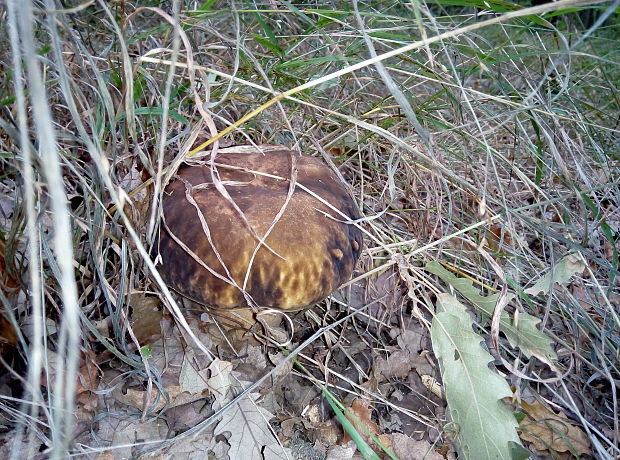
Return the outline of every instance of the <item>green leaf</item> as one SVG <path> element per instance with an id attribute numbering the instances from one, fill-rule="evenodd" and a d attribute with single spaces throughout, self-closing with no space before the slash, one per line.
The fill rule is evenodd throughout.
<path id="1" fill-rule="evenodd" d="M 136 103 L 143 94 L 146 89 L 146 80 L 142 72 L 138 71 L 137 75 L 133 83 L 133 99 Z"/>
<path id="2" fill-rule="evenodd" d="M 478 8 L 482 10 L 491 10 L 495 12 L 501 12 L 514 11 L 522 8 L 522 7 L 512 2 L 500 0 L 430 0 L 429 3 L 434 4 L 438 4 L 444 6 L 466 6 L 472 8 Z"/>
<path id="3" fill-rule="evenodd" d="M 208 1 L 204 1 L 196 10 L 197 11 L 207 12 L 211 10 L 213 5 L 215 4 L 217 0 L 206 0 Z"/>
<path id="4" fill-rule="evenodd" d="M 268 49 L 278 56 L 283 56 L 284 52 L 283 51 L 278 45 L 273 43 L 269 40 L 257 34 L 251 34 L 255 41 L 264 47 Z"/>
<path id="5" fill-rule="evenodd" d="M 4 106 L 9 105 L 15 102 L 16 98 L 14 95 L 12 95 L 0 100 L 0 106 Z M 28 93 L 30 92 L 25 92 L 26 95 L 30 94 Z"/>
<path id="6" fill-rule="evenodd" d="M 37 54 L 41 56 L 45 55 L 46 54 L 52 49 L 51 45 L 45 45 L 43 46 L 37 50 Z"/>
<path id="7" fill-rule="evenodd" d="M 515 453 L 515 445 L 521 446 L 516 429 L 518 425 L 513 414 L 500 399 L 512 396 L 509 386 L 501 376 L 489 369 L 488 363 L 492 361 L 491 355 L 481 347 L 482 338 L 472 330 L 472 322 L 465 307 L 454 296 L 441 292 L 438 296 L 437 311 L 432 323 L 431 334 L 433 349 L 439 361 L 450 418 L 455 424 L 457 446 L 460 452 L 459 458 L 480 460 L 491 459 L 511 459 L 520 458 Z"/>
<path id="8" fill-rule="evenodd" d="M 306 67 L 306 68 L 315 65 L 320 65 L 329 62 L 339 62 L 346 63 L 346 60 L 340 56 L 321 56 L 323 57 L 311 58 L 307 59 L 307 58 L 296 60 L 291 60 L 283 62 L 274 66 L 274 69 L 280 70 L 289 68 Z"/>
<path id="9" fill-rule="evenodd" d="M 306 10 L 306 12 L 330 18 L 337 20 L 343 19 L 352 14 L 348 11 L 340 11 L 328 9 L 313 9 L 311 8 Z"/>
<path id="10" fill-rule="evenodd" d="M 525 293 L 529 295 L 537 295 L 541 293 L 549 295 L 554 283 L 562 284 L 569 280 L 574 274 L 580 273 L 585 269 L 585 265 L 577 255 L 573 254 L 569 254 L 556 263 L 548 273 L 538 279 L 533 286 L 524 290 Z"/>
<path id="11" fill-rule="evenodd" d="M 141 356 L 146 359 L 148 359 L 152 357 L 152 345 L 150 344 L 144 345 L 146 346 L 141 347 L 139 351 Z"/>
<path id="12" fill-rule="evenodd" d="M 504 310 L 500 317 L 500 329 L 505 335 L 512 347 L 519 348 L 529 358 L 533 355 L 556 371 L 554 362 L 558 357 L 551 346 L 552 340 L 544 333 L 536 328 L 541 319 L 520 311 L 517 321 Z M 477 311 L 486 320 L 491 318 L 500 295 L 499 293 L 483 297 L 474 286 L 471 280 L 457 277 L 436 262 L 429 262 L 424 269 L 438 276 L 445 282 L 457 290 L 475 306 Z M 509 293 L 505 302 L 510 302 L 515 296 Z"/>
<path id="13" fill-rule="evenodd" d="M 135 115 L 160 116 L 163 114 L 163 109 L 159 107 L 139 107 L 134 110 Z M 170 118 L 175 120 L 184 124 L 189 124 L 189 120 L 182 115 L 175 111 L 169 109 L 168 114 Z M 117 122 L 126 118 L 126 113 L 124 112 L 118 115 Z"/>
<path id="14" fill-rule="evenodd" d="M 307 25 L 311 27 L 315 27 L 315 22 L 308 16 L 302 11 L 296 7 L 290 2 L 285 0 L 281 0 L 281 3 L 284 5 L 296 15 L 303 22 Z"/>
<path id="15" fill-rule="evenodd" d="M 262 15 L 256 12 L 254 16 L 255 16 L 259 24 L 263 30 L 266 37 L 263 37 L 257 34 L 252 34 L 253 38 L 259 43 L 272 51 L 280 57 L 284 55 L 284 51 L 280 46 L 277 38 L 271 27 L 267 22 L 263 20 Z"/>

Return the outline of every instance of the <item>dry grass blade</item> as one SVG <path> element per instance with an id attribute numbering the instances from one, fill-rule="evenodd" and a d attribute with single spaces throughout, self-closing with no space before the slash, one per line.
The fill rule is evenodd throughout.
<path id="1" fill-rule="evenodd" d="M 620 221 L 619 66 L 620 0 L 561 0 L 534 6 L 491 0 L 404 2 L 392 0 L 263 3 L 177 0 L 168 3 L 88 1 L 68 8 L 55 0 L 0 2 L 0 64 L 4 70 L 0 85 L 0 454 L 10 458 L 139 457 L 146 455 L 210 455 L 215 458 L 262 451 L 277 458 L 338 458 L 355 451 L 321 388 L 327 388 L 339 407 L 357 407 L 361 424 L 397 457 L 449 458 L 457 452 L 464 405 L 485 395 L 473 385 L 463 392 L 449 366 L 464 364 L 498 391 L 486 393 L 492 401 L 514 388 L 511 410 L 501 411 L 499 419 L 533 456 L 580 455 L 584 458 L 614 458 L 620 454 L 619 351 Z M 310 310 L 287 314 L 284 328 L 273 305 L 257 305 L 259 325 L 227 332 L 221 312 L 172 291 L 159 273 L 166 245 L 157 246 L 165 231 L 201 269 L 253 305 L 260 294 L 247 294 L 262 252 L 285 252 L 272 241 L 299 195 L 315 203 L 308 213 L 364 236 L 361 254 L 351 280 Z M 322 159 L 362 213 L 354 220 L 322 195 L 321 185 L 305 186 L 293 160 L 289 171 L 234 169 L 220 155 L 237 151 L 249 152 L 276 145 Z M 250 232 L 249 267 L 238 276 L 219 242 L 232 239 L 208 220 L 215 208 L 197 197 L 209 188 L 221 197 Z M 181 196 L 197 222 L 187 232 L 202 237 L 215 254 L 208 262 L 162 215 L 173 185 L 193 167 L 205 167 L 205 182 L 182 187 Z M 438 301 L 448 296 L 463 305 L 457 314 L 475 352 L 467 361 L 431 338 L 431 325 L 455 319 L 438 312 Z M 269 177 L 285 191 L 261 232 L 252 227 L 240 192 Z M 248 315 L 235 307 L 227 318 L 238 327 Z M 285 245 L 294 251 L 304 243 L 301 233 Z M 252 440 L 242 436 L 249 423 L 257 425 Z M 441 398 L 456 387 L 459 401 Z M 295 274 L 277 280 L 292 287 Z M 279 284 L 266 285 L 265 292 L 273 296 Z M 299 215 L 299 225 L 308 227 L 308 215 Z"/>

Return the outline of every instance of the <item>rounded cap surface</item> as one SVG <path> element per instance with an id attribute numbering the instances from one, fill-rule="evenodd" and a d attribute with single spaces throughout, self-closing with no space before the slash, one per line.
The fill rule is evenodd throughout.
<path id="1" fill-rule="evenodd" d="M 362 248 L 362 232 L 354 225 L 343 222 L 359 218 L 357 207 L 335 174 L 318 159 L 282 148 L 263 153 L 238 153 L 232 147 L 216 156 L 216 174 L 238 210 L 216 189 L 209 164 L 181 168 L 166 189 L 163 200 L 164 223 L 161 232 L 159 248 L 162 260 L 160 272 L 169 285 L 186 297 L 216 309 L 227 309 L 251 305 L 289 310 L 299 310 L 323 300 L 350 277 Z M 296 186 L 287 204 L 293 160 L 297 169 Z M 262 246 L 258 241 L 269 233 Z"/>

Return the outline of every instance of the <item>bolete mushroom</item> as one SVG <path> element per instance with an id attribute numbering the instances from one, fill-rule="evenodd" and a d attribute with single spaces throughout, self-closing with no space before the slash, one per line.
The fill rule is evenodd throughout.
<path id="1" fill-rule="evenodd" d="M 260 152 L 247 153 L 248 147 L 221 148 L 214 161 L 214 172 L 208 159 L 202 164 L 182 167 L 165 190 L 163 201 L 163 223 L 159 248 L 162 264 L 160 272 L 170 286 L 184 296 L 208 307 L 216 313 L 241 308 L 264 307 L 286 311 L 297 311 L 316 304 L 328 296 L 350 277 L 362 248 L 362 232 L 351 221 L 360 217 L 357 207 L 336 175 L 319 159 L 288 150 L 284 147 L 261 146 Z"/>

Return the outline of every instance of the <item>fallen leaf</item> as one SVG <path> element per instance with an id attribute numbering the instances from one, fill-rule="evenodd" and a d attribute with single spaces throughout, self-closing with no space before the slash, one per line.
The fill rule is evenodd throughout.
<path id="1" fill-rule="evenodd" d="M 143 345 L 150 342 L 161 334 L 161 326 L 162 312 L 160 306 L 160 301 L 158 297 L 152 296 L 146 296 L 141 293 L 130 294 L 128 303 L 131 308 L 130 323 L 140 345 Z"/>
<path id="2" fill-rule="evenodd" d="M 436 396 L 439 398 L 444 399 L 442 387 L 440 383 L 433 377 L 429 375 L 420 375 L 421 380 L 424 386 Z"/>
<path id="3" fill-rule="evenodd" d="M 112 452 L 115 457 L 108 457 L 116 460 L 132 458 L 136 452 L 140 447 L 133 445 L 146 441 L 158 441 L 166 439 L 168 428 L 164 420 L 160 418 L 142 422 L 139 419 L 133 418 L 118 419 L 112 416 L 108 416 L 100 419 L 98 423 L 98 430 L 97 435 L 105 443 L 109 450 L 106 452 Z"/>
<path id="4" fill-rule="evenodd" d="M 329 447 L 327 451 L 326 460 L 348 460 L 361 459 L 362 457 L 356 454 L 357 449 L 352 440 L 348 444 L 344 445 L 337 445 Z"/>
<path id="5" fill-rule="evenodd" d="M 362 436 L 368 443 L 369 436 L 365 430 L 369 431 L 372 435 L 377 436 L 378 434 L 378 425 L 371 421 L 372 410 L 370 402 L 362 398 L 356 398 L 348 409 L 356 417 L 354 418 L 345 413 L 345 415 L 351 422 L 355 428 Z M 351 439 L 346 431 L 343 440 L 344 444 L 348 443 Z"/>
<path id="6" fill-rule="evenodd" d="M 2 308 L 0 308 L 0 352 L 3 352 L 7 346 L 16 346 L 18 342 L 17 335 L 11 323 L 5 316 L 5 314 Z"/>
<path id="7" fill-rule="evenodd" d="M 557 372 L 555 362 L 557 358 L 556 354 L 551 346 L 552 340 L 549 336 L 535 326 L 542 321 L 536 317 L 523 312 L 511 315 L 504 310 L 500 316 L 500 329 L 505 335 L 512 347 L 519 347 L 527 357 L 534 356 L 548 365 Z M 488 320 L 493 316 L 496 305 L 500 297 L 499 293 L 486 296 L 480 294 L 478 288 L 473 286 L 472 280 L 458 277 L 451 273 L 438 263 L 433 261 L 424 266 L 426 270 L 438 276 L 445 282 L 456 289 L 476 306 L 477 310 Z M 510 302 L 514 295 L 509 293 L 505 301 Z"/>
<path id="8" fill-rule="evenodd" d="M 422 343 L 425 337 L 425 333 L 426 331 L 422 325 L 420 325 L 419 330 L 406 329 L 401 332 L 397 338 L 397 342 L 400 348 L 404 350 L 408 350 L 410 353 L 415 354 L 419 352 L 423 348 Z"/>
<path id="9" fill-rule="evenodd" d="M 410 352 L 407 350 L 399 350 L 391 353 L 388 358 L 378 357 L 375 361 L 373 372 L 379 382 L 393 378 L 403 378 L 407 376 L 412 367 L 412 361 Z"/>
<path id="10" fill-rule="evenodd" d="M 226 458 L 229 447 L 225 441 L 218 441 L 214 438 L 206 439 L 199 437 L 195 438 L 193 437 L 184 438 L 172 444 L 161 457 L 161 460 L 175 459 L 184 460 L 200 460 L 212 458 Z M 145 456 L 139 458 L 149 458 L 149 460 L 154 460 L 150 457 Z"/>
<path id="11" fill-rule="evenodd" d="M 308 406 L 308 410 L 303 413 L 302 415 L 304 415 L 307 420 L 312 424 L 317 424 L 321 422 L 320 410 L 320 406 L 317 404 L 310 404 L 312 405 Z"/>
<path id="12" fill-rule="evenodd" d="M 233 368 L 232 363 L 217 358 L 209 365 L 208 370 L 210 377 L 207 382 L 208 390 L 215 396 L 216 400 L 221 404 L 225 401 L 227 392 L 231 385 L 230 378 L 230 374 Z"/>
<path id="13" fill-rule="evenodd" d="M 206 419 L 212 412 L 210 407 L 206 405 L 204 400 L 198 400 L 191 403 L 169 408 L 165 412 L 164 416 L 166 421 L 167 421 L 170 432 L 178 433 L 184 431 L 197 425 Z"/>
<path id="14" fill-rule="evenodd" d="M 13 297 L 18 292 L 20 285 L 19 280 L 12 276 L 7 266 L 5 256 L 6 249 L 4 240 L 0 239 L 0 287 L 2 291 L 9 299 Z M 10 260 L 15 255 L 10 253 L 6 255 L 8 255 Z"/>
<path id="15" fill-rule="evenodd" d="M 163 408 L 166 404 L 170 407 L 176 407 L 182 405 L 191 403 L 206 398 L 202 393 L 192 393 L 184 391 L 179 385 L 165 387 L 169 400 L 167 401 L 154 386 L 150 393 L 147 407 L 152 411 L 157 411 Z M 123 393 L 120 388 L 113 391 L 115 400 L 122 404 L 132 406 L 141 411 L 144 406 L 144 401 L 148 391 L 138 390 L 130 388 Z"/>
<path id="16" fill-rule="evenodd" d="M 273 418 L 272 414 L 258 406 L 250 398 L 257 395 L 251 394 L 226 411 L 214 431 L 214 436 L 223 435 L 229 432 L 228 442 L 230 446 L 229 457 L 247 460 L 280 459 L 286 459 L 291 457 L 290 450 L 281 446 L 273 433 L 268 421 Z"/>
<path id="17" fill-rule="evenodd" d="M 428 423 L 423 420 L 434 419 L 436 420 L 444 418 L 444 403 L 426 390 L 420 381 L 418 382 L 420 378 L 412 376 L 407 384 L 414 390 L 410 393 L 401 395 L 401 399 L 399 401 L 395 390 L 389 397 L 389 402 L 403 409 L 396 414 L 389 414 L 389 419 L 384 419 L 384 424 L 395 424 L 395 430 L 418 440 L 420 435 L 429 431 Z M 407 414 L 416 414 L 415 418 Z"/>
<path id="18" fill-rule="evenodd" d="M 15 297 L 19 289 L 19 282 L 11 275 L 7 269 L 5 258 L 5 242 L 0 238 L 0 290 L 9 300 Z M 0 302 L 0 356 L 10 347 L 16 346 L 18 342 L 18 338 L 16 332 L 3 307 Z"/>
<path id="19" fill-rule="evenodd" d="M 280 382 L 285 376 L 289 375 L 293 367 L 293 360 L 287 358 L 281 351 L 277 353 L 268 353 L 269 361 L 275 366 L 276 366 L 284 362 L 273 374 L 272 379 L 275 382 Z"/>
<path id="20" fill-rule="evenodd" d="M 207 380 L 209 379 L 205 376 L 206 370 L 204 369 L 198 369 L 194 359 L 194 354 L 193 350 L 188 348 L 183 358 L 181 369 L 179 376 L 179 385 L 182 392 L 187 392 L 191 394 L 202 394 L 208 387 Z"/>
<path id="21" fill-rule="evenodd" d="M 391 441 L 393 452 L 397 458 L 401 460 L 410 459 L 439 460 L 444 460 L 443 456 L 435 451 L 433 449 L 430 443 L 425 440 L 415 440 L 405 434 L 399 433 L 393 433 L 388 435 L 387 435 Z"/>
<path id="22" fill-rule="evenodd" d="M 93 458 L 96 460 L 116 460 L 116 453 L 110 450 L 105 451 L 98 454 Z"/>
<path id="23" fill-rule="evenodd" d="M 357 431 L 368 445 L 377 452 L 382 450 L 374 441 L 371 437 L 371 435 L 378 439 L 383 446 L 389 449 L 391 447 L 389 439 L 384 435 L 380 434 L 378 425 L 372 421 L 372 408 L 371 404 L 368 400 L 361 398 L 356 398 L 349 409 L 349 412 L 355 416 L 355 418 L 345 412 L 345 415 L 353 425 Z M 346 430 L 343 439 L 343 444 L 348 443 L 351 438 Z"/>
<path id="24" fill-rule="evenodd" d="M 486 239 L 486 244 L 483 249 L 492 252 L 496 252 L 507 247 L 514 248 L 514 243 L 511 234 L 507 228 L 495 223 L 488 228 L 484 232 Z"/>
<path id="25" fill-rule="evenodd" d="M 548 294 L 551 290 L 554 283 L 562 284 L 569 280 L 573 275 L 581 273 L 585 269 L 585 265 L 579 256 L 575 254 L 569 254 L 556 263 L 547 274 L 539 278 L 533 286 L 524 290 L 525 293 L 529 295 L 538 295 L 539 293 Z"/>
<path id="26" fill-rule="evenodd" d="M 193 402 L 206 397 L 211 388 L 209 366 L 213 363 L 212 359 L 197 348 L 193 342 L 183 343 L 176 327 L 170 327 L 151 347 L 149 362 L 161 372 L 161 380 L 169 398 L 168 402 L 154 385 L 148 397 L 147 406 L 154 410 L 160 410 L 166 403 L 170 408 Z M 140 389 L 128 388 L 122 391 L 120 387 L 114 390 L 115 399 L 120 403 L 132 406 L 140 410 L 144 408 L 144 402 L 147 397 L 147 392 L 140 385 Z M 209 337 L 201 332 L 195 319 L 190 319 L 188 322 L 192 330 L 207 348 L 211 345 Z"/>
<path id="27" fill-rule="evenodd" d="M 523 400 L 520 404 L 526 415 L 519 425 L 521 439 L 531 442 L 537 451 L 547 451 L 564 452 L 568 451 L 575 456 L 591 453 L 589 438 L 581 428 L 575 425 L 561 412 L 557 414 L 536 400 L 532 405 Z"/>
<path id="28" fill-rule="evenodd" d="M 423 351 L 420 353 L 416 353 L 411 355 L 411 360 L 412 368 L 420 375 L 428 375 L 433 374 L 437 371 L 436 367 L 432 365 L 428 357 L 430 351 Z"/>
<path id="29" fill-rule="evenodd" d="M 325 422 L 319 423 L 314 427 L 315 433 L 314 439 L 316 445 L 316 441 L 318 441 L 324 446 L 330 446 L 338 444 L 342 437 L 341 434 L 342 430 L 335 418 Z"/>
<path id="30" fill-rule="evenodd" d="M 78 373 L 76 379 L 76 385 L 75 390 L 77 395 L 88 393 L 97 389 L 100 378 L 99 369 L 95 361 L 96 356 L 94 352 L 90 350 L 83 350 L 80 355 Z M 60 360 L 64 360 L 64 358 L 60 357 L 54 351 L 46 350 L 46 356 L 48 367 L 48 374 L 41 377 L 43 385 L 47 385 L 47 382 L 55 382 Z"/>
<path id="31" fill-rule="evenodd" d="M 501 400 L 512 395 L 509 385 L 498 373 L 491 370 L 488 365 L 494 359 L 480 344 L 484 339 L 472 330 L 472 321 L 465 307 L 454 296 L 440 292 L 437 296 L 437 312 L 432 322 L 431 333 L 433 348 L 440 364 L 442 377 L 449 415 L 458 431 L 456 442 L 459 452 L 464 458 L 488 459 L 509 458 L 527 458 L 516 431 L 518 425 L 512 412 Z M 514 445 L 519 446 L 521 452 L 515 457 Z"/>

